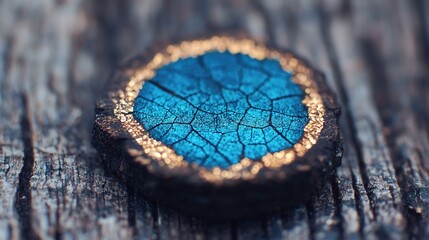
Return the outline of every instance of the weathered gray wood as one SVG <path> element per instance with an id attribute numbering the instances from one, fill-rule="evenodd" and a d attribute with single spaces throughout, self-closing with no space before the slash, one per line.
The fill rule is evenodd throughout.
<path id="1" fill-rule="evenodd" d="M 424 0 L 375 0 L 354 1 L 338 0 L 199 1 L 195 0 L 173 1 L 141 0 L 107 1 L 2 0 L 0 4 L 0 239 L 114 239 L 123 238 L 150 239 L 261 239 L 390 238 L 429 238 L 429 98 L 428 94 L 429 56 L 429 3 Z M 158 42 L 208 35 L 220 32 L 239 32 L 278 46 L 292 49 L 326 74 L 328 82 L 337 93 L 343 106 L 342 127 L 345 151 L 342 165 L 332 180 L 312 200 L 293 209 L 258 219 L 212 224 L 178 214 L 171 210 L 145 200 L 140 193 L 128 188 L 104 172 L 90 143 L 90 134 L 95 100 L 109 76 L 121 61 Z"/>

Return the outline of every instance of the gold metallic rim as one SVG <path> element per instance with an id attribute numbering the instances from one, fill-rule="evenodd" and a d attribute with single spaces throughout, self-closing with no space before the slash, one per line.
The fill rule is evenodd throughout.
<path id="1" fill-rule="evenodd" d="M 129 81 L 125 88 L 119 90 L 114 98 L 115 107 L 114 114 L 137 143 L 142 147 L 145 154 L 152 159 L 142 158 L 140 153 L 135 153 L 137 161 L 141 164 L 149 166 L 151 161 L 156 160 L 160 166 L 169 168 L 171 171 L 191 167 L 197 169 L 200 177 L 210 182 L 216 182 L 227 179 L 240 179 L 249 180 L 255 178 L 262 168 L 275 169 L 292 163 L 297 157 L 301 157 L 317 142 L 324 124 L 324 116 L 325 110 L 322 98 L 319 93 L 317 85 L 312 77 L 312 70 L 290 53 L 282 53 L 268 49 L 264 46 L 247 39 L 235 39 L 227 37 L 213 37 L 205 40 L 185 41 L 179 44 L 167 46 L 164 50 L 159 52 L 144 66 L 132 71 Z M 173 149 L 150 137 L 148 132 L 137 122 L 132 113 L 134 102 L 145 82 L 153 78 L 157 69 L 169 63 L 184 58 L 198 56 L 210 51 L 228 51 L 233 54 L 238 53 L 246 54 L 253 58 L 261 60 L 266 58 L 278 60 L 283 69 L 293 74 L 292 80 L 302 88 L 306 94 L 302 102 L 308 109 L 309 121 L 305 127 L 303 136 L 293 147 L 274 153 L 268 153 L 259 161 L 255 161 L 245 158 L 226 169 L 216 167 L 209 169 L 192 164 L 184 160 L 183 156 L 177 155 Z"/>

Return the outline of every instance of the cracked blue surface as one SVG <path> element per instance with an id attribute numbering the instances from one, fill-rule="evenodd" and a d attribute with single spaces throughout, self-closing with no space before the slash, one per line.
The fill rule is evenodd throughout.
<path id="1" fill-rule="evenodd" d="M 153 79 L 145 83 L 134 103 L 134 116 L 137 120 L 149 133 L 151 137 L 171 147 L 187 161 L 208 168 L 217 167 L 226 168 L 246 157 L 255 160 L 259 160 L 269 152 L 273 153 L 291 147 L 302 137 L 304 127 L 308 121 L 307 109 L 302 103 L 304 93 L 300 87 L 292 82 L 290 73 L 284 71 L 276 60 L 267 59 L 260 61 L 243 54 L 232 54 L 228 52 L 210 52 L 196 58 L 185 58 L 166 65 L 158 69 Z"/>

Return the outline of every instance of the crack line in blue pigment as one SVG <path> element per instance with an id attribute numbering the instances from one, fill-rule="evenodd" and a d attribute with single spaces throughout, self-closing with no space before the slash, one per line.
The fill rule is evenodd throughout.
<path id="1" fill-rule="evenodd" d="M 305 126 L 308 122 L 308 115 L 307 108 L 303 105 L 304 91 L 291 80 L 291 73 L 284 71 L 277 60 L 267 59 L 260 61 L 243 54 L 234 54 L 214 51 L 206 53 L 195 58 L 189 57 L 168 64 L 158 69 L 152 80 L 146 82 L 135 100 L 133 113 L 138 122 L 148 131 L 151 137 L 171 147 L 188 162 L 209 168 L 217 167 L 226 168 L 238 162 L 244 158 L 259 160 L 269 152 L 273 153 L 292 147 L 303 135 Z"/>

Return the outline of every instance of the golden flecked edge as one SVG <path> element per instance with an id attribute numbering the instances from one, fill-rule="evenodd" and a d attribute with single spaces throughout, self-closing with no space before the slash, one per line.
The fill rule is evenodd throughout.
<path id="1" fill-rule="evenodd" d="M 228 179 L 238 179 L 249 180 L 255 178 L 263 167 L 275 169 L 291 163 L 298 157 L 302 157 L 317 142 L 324 124 L 324 118 L 325 110 L 322 98 L 319 93 L 317 85 L 312 78 L 312 70 L 290 53 L 281 53 L 267 48 L 248 39 L 236 39 L 228 37 L 214 37 L 203 40 L 185 41 L 176 45 L 169 45 L 163 50 L 155 54 L 151 60 L 144 66 L 132 71 L 129 82 L 124 89 L 120 89 L 113 97 L 115 105 L 114 113 L 124 127 L 143 149 L 144 153 L 152 159 L 144 158 L 141 152 L 130 152 L 140 164 L 148 166 L 148 171 L 152 169 L 149 163 L 155 159 L 161 167 L 167 167 L 171 171 L 190 167 L 196 169 L 200 177 L 206 181 L 215 183 Z M 150 137 L 148 132 L 137 122 L 132 113 L 134 101 L 145 82 L 153 78 L 157 69 L 168 63 L 176 61 L 182 58 L 199 56 L 209 51 L 228 51 L 233 54 L 240 53 L 246 54 L 253 58 L 260 60 L 268 58 L 278 60 L 283 69 L 293 74 L 292 80 L 302 88 L 306 94 L 302 102 L 307 106 L 309 122 L 304 128 L 304 133 L 301 139 L 291 148 L 274 153 L 268 153 L 259 161 L 255 161 L 245 158 L 226 169 L 215 167 L 211 169 L 201 167 L 196 164 L 191 164 L 184 160 L 183 156 L 177 155 L 173 149 Z"/>

